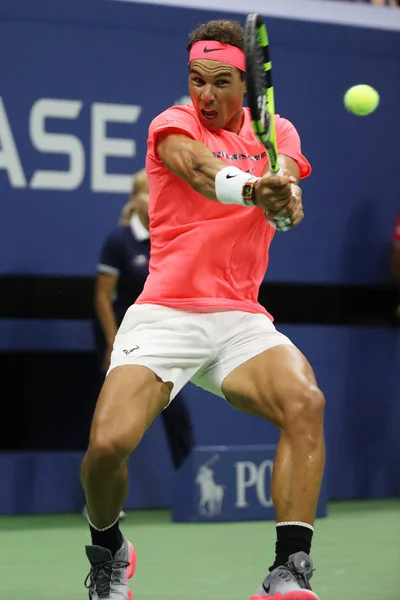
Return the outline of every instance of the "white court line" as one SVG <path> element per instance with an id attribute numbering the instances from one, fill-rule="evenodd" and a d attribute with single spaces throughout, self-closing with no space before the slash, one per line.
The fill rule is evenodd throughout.
<path id="1" fill-rule="evenodd" d="M 253 12 L 258 12 L 266 16 L 315 22 L 319 22 L 357 27 L 396 31 L 400 31 L 400 7 L 380 6 L 364 4 L 354 4 L 348 0 L 246 0 L 246 3 L 242 0 L 107 0 L 111 1 L 126 2 L 163 6 L 188 8 L 219 11 L 226 11 L 232 13 L 247 14 Z"/>

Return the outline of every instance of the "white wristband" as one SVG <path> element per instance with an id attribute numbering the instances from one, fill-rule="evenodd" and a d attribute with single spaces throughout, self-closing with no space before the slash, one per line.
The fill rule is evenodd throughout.
<path id="1" fill-rule="evenodd" d="M 260 179 L 242 171 L 236 167 L 227 166 L 218 172 L 215 178 L 215 191 L 217 199 L 222 203 L 227 204 L 238 204 L 244 206 L 255 206 L 251 203 L 247 203 L 243 198 L 242 191 L 244 185 L 248 182 Z"/>

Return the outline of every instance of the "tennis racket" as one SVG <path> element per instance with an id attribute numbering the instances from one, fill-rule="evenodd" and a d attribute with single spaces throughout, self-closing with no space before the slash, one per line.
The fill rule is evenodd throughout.
<path id="1" fill-rule="evenodd" d="M 275 174 L 279 173 L 278 152 L 276 140 L 275 125 L 274 93 L 272 81 L 270 56 L 268 36 L 266 27 L 260 15 L 255 13 L 247 16 L 244 34 L 246 64 L 246 77 L 248 101 L 252 120 L 252 126 L 257 137 L 264 145 L 268 154 L 271 173 Z"/>
<path id="2" fill-rule="evenodd" d="M 271 62 L 267 29 L 260 14 L 254 13 L 247 16 L 244 32 L 244 37 L 246 64 L 246 78 L 248 102 L 254 131 L 257 137 L 265 146 L 269 160 L 269 169 L 272 174 L 277 175 L 281 174 L 278 159 L 278 150 L 276 140 L 274 94 L 271 71 Z M 286 230 L 290 228 L 290 219 L 283 217 L 275 217 L 273 220 L 269 220 L 270 224 L 281 230 Z"/>

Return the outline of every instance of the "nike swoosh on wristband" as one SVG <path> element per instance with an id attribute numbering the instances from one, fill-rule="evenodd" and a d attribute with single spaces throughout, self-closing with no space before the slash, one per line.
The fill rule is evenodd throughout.
<path id="1" fill-rule="evenodd" d="M 203 49 L 203 53 L 205 53 L 214 52 L 219 50 L 219 48 L 210 49 L 206 47 Z"/>
<path id="2" fill-rule="evenodd" d="M 237 174 L 227 174 L 226 177 L 228 179 L 233 178 L 237 176 Z"/>

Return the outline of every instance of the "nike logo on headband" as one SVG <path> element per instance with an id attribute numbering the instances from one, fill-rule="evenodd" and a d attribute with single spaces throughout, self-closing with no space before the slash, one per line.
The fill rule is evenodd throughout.
<path id="1" fill-rule="evenodd" d="M 206 47 L 203 50 L 204 53 L 214 52 L 220 50 L 219 48 L 210 49 Z"/>

